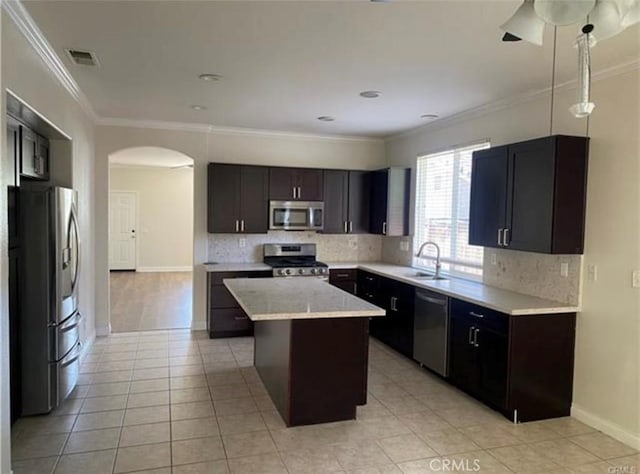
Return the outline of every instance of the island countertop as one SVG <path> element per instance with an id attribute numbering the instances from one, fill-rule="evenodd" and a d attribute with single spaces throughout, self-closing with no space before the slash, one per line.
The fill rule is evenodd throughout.
<path id="1" fill-rule="evenodd" d="M 331 285 L 326 281 L 310 277 L 300 277 L 298 278 L 252 278 L 224 279 L 223 283 L 252 321 L 305 319 L 367 317 L 384 316 L 386 311 Z"/>

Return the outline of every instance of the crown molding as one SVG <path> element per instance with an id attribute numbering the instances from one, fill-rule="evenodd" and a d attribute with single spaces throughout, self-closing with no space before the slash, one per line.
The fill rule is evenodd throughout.
<path id="1" fill-rule="evenodd" d="M 224 135 L 257 136 L 288 138 L 307 140 L 357 141 L 364 142 L 383 142 L 383 138 L 378 137 L 356 136 L 302 133 L 297 132 L 274 130 L 245 128 L 239 127 L 224 127 L 200 123 L 192 123 L 150 120 L 127 119 L 115 118 L 99 118 L 97 122 L 98 126 L 125 127 L 164 130 L 170 130 Z"/>
<path id="2" fill-rule="evenodd" d="M 73 77 L 52 47 L 20 0 L 2 0 L 1 4 L 5 11 L 15 24 L 20 32 L 29 43 L 41 59 L 45 65 L 63 87 L 78 103 L 86 114 L 96 123 L 98 116 Z"/>
<path id="3" fill-rule="evenodd" d="M 544 88 L 527 92 L 491 102 L 439 119 L 427 124 L 385 137 L 385 141 L 392 141 L 421 133 L 425 131 L 434 131 L 476 118 L 520 104 L 525 103 L 550 94 L 553 89 L 549 86 Z M 640 69 L 640 59 L 634 59 L 624 63 L 600 70 L 592 73 L 591 79 L 592 83 Z M 577 86 L 577 79 L 568 81 L 555 85 L 555 91 L 574 88 Z"/>

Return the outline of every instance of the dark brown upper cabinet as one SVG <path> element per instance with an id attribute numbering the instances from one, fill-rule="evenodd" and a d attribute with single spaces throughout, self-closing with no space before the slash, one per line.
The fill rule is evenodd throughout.
<path id="1" fill-rule="evenodd" d="M 269 169 L 265 167 L 209 163 L 208 169 L 208 233 L 268 233 L 268 184 Z"/>
<path id="2" fill-rule="evenodd" d="M 469 236 L 469 243 L 475 245 L 551 254 L 583 254 L 589 138 L 557 135 L 474 152 L 471 186 Z"/>
<path id="3" fill-rule="evenodd" d="M 324 196 L 323 179 L 323 170 L 317 169 L 293 168 L 273 167 L 269 169 L 269 200 L 288 201 L 296 200 L 303 201 L 322 201 Z"/>
<path id="4" fill-rule="evenodd" d="M 28 178 L 42 180 L 49 180 L 49 143 L 48 139 L 39 135 L 32 130 L 20 124 L 20 157 L 19 164 L 20 176 Z"/>
<path id="5" fill-rule="evenodd" d="M 370 173 L 365 171 L 324 170 L 324 208 L 325 212 L 324 233 L 342 234 L 347 233 L 368 233 L 370 214 L 369 208 L 370 194 Z"/>
<path id="6" fill-rule="evenodd" d="M 370 213 L 370 233 L 391 236 L 401 236 L 409 234 L 409 210 L 411 169 L 407 168 L 391 168 L 371 172 Z"/>
<path id="7" fill-rule="evenodd" d="M 13 119 L 11 116 L 7 116 L 6 133 L 6 153 L 5 166 L 10 166 L 10 186 L 19 186 L 19 164 L 21 157 L 20 124 L 17 120 Z"/>

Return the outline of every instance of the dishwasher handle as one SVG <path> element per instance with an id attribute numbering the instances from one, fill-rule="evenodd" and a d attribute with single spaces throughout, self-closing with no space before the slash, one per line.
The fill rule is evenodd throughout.
<path id="1" fill-rule="evenodd" d="M 442 306 L 446 306 L 448 302 L 446 298 L 442 299 L 429 296 L 419 291 L 416 292 L 416 297 L 421 300 L 434 304 Z"/>

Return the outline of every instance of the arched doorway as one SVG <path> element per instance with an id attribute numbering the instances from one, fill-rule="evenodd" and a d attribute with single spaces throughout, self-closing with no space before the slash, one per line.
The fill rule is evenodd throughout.
<path id="1" fill-rule="evenodd" d="M 194 198 L 193 159 L 182 153 L 165 148 L 144 146 L 123 149 L 109 155 L 109 208 L 108 219 L 110 310 L 111 332 L 141 331 L 190 328 L 192 318 L 193 270 L 193 210 Z"/>

